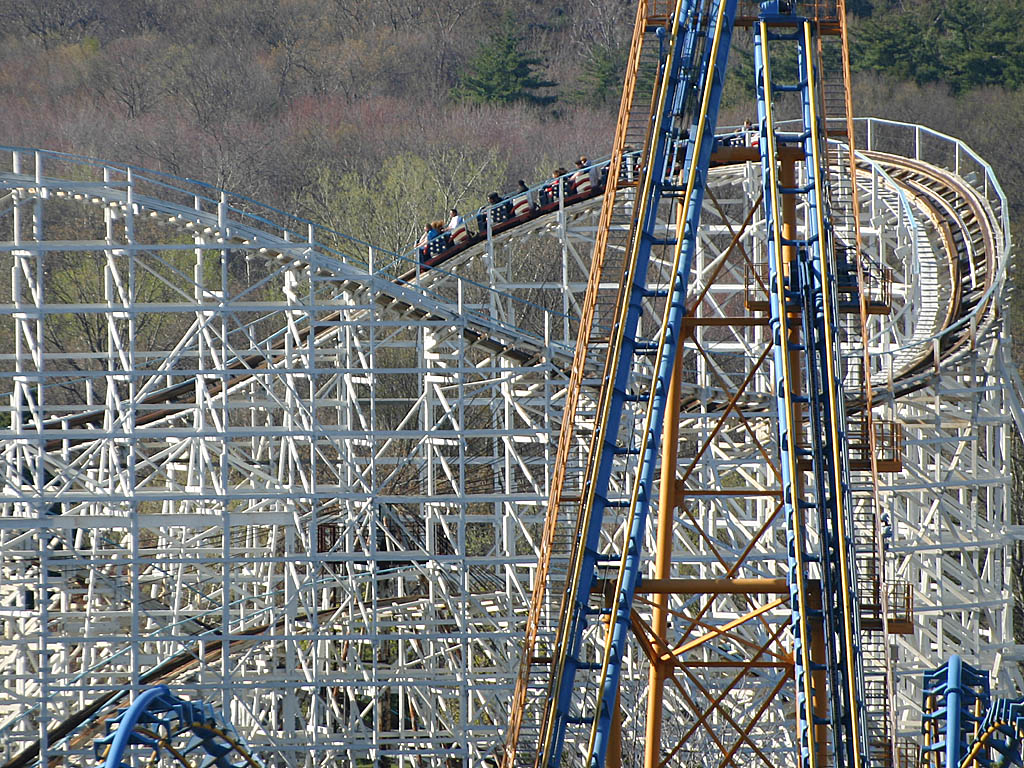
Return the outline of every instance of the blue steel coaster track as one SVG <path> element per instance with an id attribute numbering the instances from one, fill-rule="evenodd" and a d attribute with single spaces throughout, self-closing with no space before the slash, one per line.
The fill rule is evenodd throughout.
<path id="1" fill-rule="evenodd" d="M 651 126 L 646 140 L 629 251 L 626 258 L 598 408 L 597 430 L 591 444 L 577 526 L 578 535 L 564 590 L 562 611 L 536 764 L 556 768 L 566 760 L 588 766 L 603 766 L 612 735 L 616 696 L 639 571 L 670 382 L 682 343 L 687 291 L 736 8 L 735 0 L 695 3 L 677 2 L 668 27 L 658 36 L 664 39 Z M 598 552 L 607 510 L 625 510 L 624 529 L 628 536 L 617 553 Z M 655 231 L 656 214 L 664 199 L 680 209 L 675 241 L 660 240 Z M 644 338 L 638 329 L 644 299 L 665 297 L 664 313 L 655 334 Z M 632 456 L 639 466 L 629 495 L 611 489 L 612 464 Z M 648 268 L 654 246 L 669 246 L 673 250 L 667 284 L 652 284 Z M 614 586 L 608 601 L 593 589 L 600 566 L 614 567 Z M 653 357 L 653 381 L 629 382 L 638 357 Z M 627 413 L 634 413 L 639 444 L 622 444 L 619 432 Z M 585 649 L 584 636 L 603 637 L 593 649 Z M 678 176 L 673 165 L 677 147 L 684 152 Z M 572 754 L 562 757 L 571 744 Z"/>
<path id="2" fill-rule="evenodd" d="M 154 766 L 165 753 L 184 768 L 202 765 L 213 765 L 217 768 L 260 768 L 260 763 L 255 760 L 230 722 L 210 705 L 200 701 L 190 701 L 173 694 L 166 685 L 159 685 L 140 694 L 129 707 L 107 722 L 107 734 L 94 742 L 95 752 L 105 768 L 132 768 L 131 754 L 136 746 L 151 753 L 149 763 Z M 193 755 L 201 756 L 202 763 L 194 759 Z"/>
<path id="3" fill-rule="evenodd" d="M 784 508 L 787 524 L 792 630 L 796 660 L 797 724 L 801 765 L 814 768 L 828 761 L 829 750 L 817 725 L 828 725 L 835 765 L 859 766 L 867 750 L 860 722 L 863 683 L 858 665 L 858 619 L 853 562 L 849 469 L 845 438 L 845 409 L 838 371 L 837 283 L 830 266 L 831 234 L 826 212 L 824 149 L 815 101 L 815 72 L 810 21 L 778 13 L 769 6 L 755 27 L 755 68 L 757 75 L 758 112 L 770 274 L 770 325 L 772 329 Z M 799 63 L 798 82 L 781 84 L 773 80 L 769 51 L 772 43 L 795 46 Z M 794 134 L 781 132 L 775 124 L 773 104 L 780 93 L 797 93 L 802 107 L 802 127 Z M 801 145 L 806 167 L 804 186 L 796 186 L 796 174 L 787 177 L 777 154 L 782 143 Z M 801 238 L 784 221 L 785 198 L 808 206 L 807 229 Z M 826 657 L 812 658 L 811 623 L 820 617 Z M 812 476 L 809 483 L 797 467 L 802 458 L 811 460 Z M 811 602 L 811 580 L 820 581 L 820 608 Z"/>

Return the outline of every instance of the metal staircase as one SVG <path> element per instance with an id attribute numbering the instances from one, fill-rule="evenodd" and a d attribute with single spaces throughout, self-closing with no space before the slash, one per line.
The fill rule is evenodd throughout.
<path id="1" fill-rule="evenodd" d="M 594 306 L 578 336 L 587 349 L 578 355 L 565 416 L 582 434 L 566 439 L 568 427 L 563 427 L 559 467 L 548 515 L 551 547 L 541 560 L 545 593 L 562 595 L 556 633 L 551 644 L 536 642 L 524 663 L 547 666 L 550 671 L 536 751 L 524 749 L 522 719 L 506 746 L 506 763 L 557 766 L 567 764 L 602 766 L 609 745 L 619 676 L 654 479 L 669 380 L 682 336 L 686 292 L 735 13 L 735 0 L 692 2 L 681 0 L 662 18 L 642 6 L 629 69 L 634 86 L 645 48 L 659 57 L 653 103 L 647 111 L 628 80 L 618 128 L 611 172 L 627 187 L 634 186 L 636 204 L 627 219 L 613 201 L 606 200 L 586 307 Z M 580 398 L 587 356 L 604 352 L 605 366 L 595 410 Z M 569 457 L 571 445 L 592 428 L 579 487 L 565 479 L 580 468 Z M 617 270 L 621 276 L 614 306 L 597 302 L 601 283 Z M 627 143 L 644 131 L 643 149 L 637 165 L 623 168 L 622 156 Z M 644 301 L 659 299 L 665 308 L 662 318 L 641 318 Z M 544 609 L 535 594 L 529 632 L 539 633 Z M 556 545 L 573 545 L 566 570 L 555 558 Z M 615 586 L 603 594 L 593 590 L 599 574 Z M 610 252 L 624 256 L 621 268 L 605 259 Z M 572 539 L 559 540 L 554 531 L 576 531 Z M 612 324 L 593 321 L 614 309 Z M 561 512 L 568 505 L 576 505 L 575 515 Z M 674 233 L 665 227 L 679 215 Z"/>
<path id="2" fill-rule="evenodd" d="M 538 757 L 537 749 L 560 619 L 558 598 L 565 592 L 569 566 L 577 535 L 579 506 L 584 486 L 587 457 L 578 444 L 591 442 L 596 431 L 596 397 L 601 381 L 584 375 L 605 360 L 624 273 L 625 256 L 629 251 L 634 229 L 636 190 L 641 169 L 649 164 L 632 154 L 639 146 L 641 158 L 647 158 L 654 96 L 637 85 L 642 73 L 658 72 L 664 36 L 657 34 L 667 21 L 670 2 L 639 2 L 596 244 L 581 314 L 576 349 L 566 400 L 535 581 L 503 757 L 503 768 L 534 765 Z"/>
<path id="3" fill-rule="evenodd" d="M 876 427 L 886 427 L 876 421 L 871 380 L 862 373 L 871 369 L 867 342 L 869 316 L 889 312 L 891 272 L 868 260 L 862 247 L 855 154 L 855 138 L 850 81 L 850 54 L 844 0 L 834 0 L 814 6 L 820 30 L 835 30 L 833 35 L 818 34 L 816 50 L 825 135 L 832 138 L 826 142 L 827 196 L 833 234 L 832 250 L 839 292 L 848 294 L 854 318 L 848 336 L 846 364 L 841 364 L 841 371 L 856 370 L 861 374 L 858 381 L 846 384 L 863 404 L 861 424 L 868 462 L 851 462 L 849 481 L 854 543 L 853 549 L 860 624 L 860 660 L 864 682 L 863 715 L 867 754 L 873 766 L 895 766 L 893 657 L 889 642 L 890 626 L 889 586 L 879 494 L 880 450 Z M 896 445 L 893 452 L 897 460 L 900 448 Z M 897 469 L 898 463 L 883 469 Z"/>

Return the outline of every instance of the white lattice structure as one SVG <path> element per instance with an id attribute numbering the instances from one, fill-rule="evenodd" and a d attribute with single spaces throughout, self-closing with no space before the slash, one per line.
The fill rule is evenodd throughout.
<path id="1" fill-rule="evenodd" d="M 131 693 L 159 679 L 222 707 L 268 765 L 482 765 L 504 732 L 576 329 L 575 314 L 585 283 L 601 198 L 563 208 L 478 244 L 438 269 L 396 282 L 411 263 L 246 200 L 177 179 L 55 154 L 9 150 L 2 176 L 3 382 L 8 397 L 0 467 L 0 666 L 4 675 L 0 728 L 8 759 L 39 738 L 45 755 L 85 755 L 91 739 L 86 728 L 68 740 L 45 734 L 110 691 Z M 902 731 L 915 728 L 916 673 L 957 651 L 1012 676 L 1008 446 L 1013 430 L 1000 379 L 1000 295 L 1008 254 L 1004 201 L 988 169 L 958 143 L 914 128 L 874 123 L 867 138 L 861 187 L 867 249 L 895 271 L 892 316 L 873 319 L 871 346 L 879 414 L 904 424 L 904 470 L 882 489 L 893 515 L 892 576 L 913 584 L 919 629 L 898 639 Z M 694 289 L 708 288 L 703 316 L 734 315 L 749 291 L 746 266 L 761 252 L 760 212 L 743 226 L 760 188 L 758 166 L 749 163 L 714 171 Z M 921 160 L 950 167 L 978 189 L 989 227 L 989 277 L 968 260 L 966 282 L 950 264 L 942 222 L 878 152 L 914 153 L 915 134 Z M 723 395 L 766 351 L 763 326 L 698 327 L 688 348 L 689 394 L 682 443 L 708 432 Z M 675 532 L 678 568 L 689 576 L 714 575 L 714 548 L 735 551 L 772 515 L 774 502 L 711 498 Z M 743 402 L 757 428 L 732 425 L 726 450 L 704 457 L 689 483 L 714 491 L 738 477 L 771 490 L 757 435 L 770 434 L 768 368 Z M 783 576 L 786 556 L 780 535 L 756 541 L 748 575 Z M 757 738 L 786 751 L 788 710 L 767 717 Z M 647 670 L 634 650 L 623 701 L 643 698 Z M 627 748 L 644 727 L 633 704 L 626 708 Z M 784 622 L 784 606 L 750 633 Z M 851 383 L 864 374 L 850 362 Z"/>
<path id="2" fill-rule="evenodd" d="M 946 227 L 919 226 L 913 244 L 918 258 L 908 259 L 902 280 L 910 311 L 891 317 L 895 329 L 880 347 L 873 375 L 882 412 L 894 418 L 903 431 L 902 471 L 888 479 L 882 490 L 881 508 L 892 512 L 892 538 L 888 545 L 890 574 L 910 586 L 914 607 L 914 634 L 895 637 L 894 669 L 898 685 L 898 734 L 915 740 L 920 731 L 921 673 L 957 653 L 993 674 L 993 692 L 1012 697 L 1024 691 L 1019 640 L 1013 632 L 1014 602 L 1013 545 L 1018 535 L 1011 492 L 1011 444 L 1021 436 L 1020 381 L 1009 355 L 1010 344 L 1004 326 L 1005 282 L 1012 258 L 1007 203 L 990 167 L 963 143 L 920 126 L 870 120 L 859 143 L 868 150 L 907 157 L 888 166 L 903 188 L 909 202 L 927 212 L 931 221 L 945 216 Z M 928 185 L 915 172 L 926 163 L 934 180 Z M 895 376 L 902 366 L 914 372 Z"/>

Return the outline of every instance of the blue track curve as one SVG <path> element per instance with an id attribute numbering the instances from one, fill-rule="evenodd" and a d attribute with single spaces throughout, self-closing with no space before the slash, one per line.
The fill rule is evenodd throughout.
<path id="1" fill-rule="evenodd" d="M 250 755 L 244 742 L 227 719 L 206 702 L 185 700 L 172 693 L 167 685 L 158 685 L 139 695 L 129 707 L 107 723 L 107 734 L 93 742 L 97 758 L 102 759 L 104 768 L 131 768 L 131 762 L 127 760 L 133 746 L 139 746 L 152 751 L 152 763 L 165 752 L 186 766 L 188 755 L 199 752 L 206 756 L 203 765 L 214 765 L 218 768 L 259 768 L 261 764 Z"/>
<path id="2" fill-rule="evenodd" d="M 957 655 L 953 655 L 944 665 L 924 675 L 922 730 L 925 735 L 921 763 L 932 768 L 953 768 L 1019 766 L 1024 764 L 1024 699 L 992 699 L 988 672 L 976 668 L 965 662 Z"/>

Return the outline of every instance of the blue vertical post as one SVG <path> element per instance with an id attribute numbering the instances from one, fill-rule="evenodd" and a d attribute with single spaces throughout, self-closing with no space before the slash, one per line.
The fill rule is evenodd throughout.
<path id="1" fill-rule="evenodd" d="M 960 655 L 953 655 L 948 662 L 947 675 L 946 702 L 946 742 L 945 747 L 947 768 L 959 768 L 961 757 L 961 740 L 962 674 L 962 661 Z"/>
<path id="2" fill-rule="evenodd" d="M 712 151 L 723 82 L 730 47 L 737 0 L 720 0 L 714 6 L 708 30 L 710 43 L 694 80 L 701 88 L 697 94 L 700 100 L 695 121 L 690 127 L 683 173 L 687 178 L 684 217 L 680 223 L 677 268 L 672 277 L 671 299 L 661 338 L 662 347 L 648 414 L 645 448 L 638 478 L 634 510 L 623 566 L 611 636 L 607 674 L 605 678 L 595 736 L 591 768 L 599 768 L 604 765 L 626 642 L 629 630 L 633 598 L 638 583 L 647 520 L 651 501 L 666 412 L 666 403 L 676 357 L 681 351 L 688 284 L 697 241 L 698 228 Z M 669 106 L 676 112 L 681 108 L 683 92 L 677 91 L 678 99 L 673 99 Z M 683 57 L 678 64 L 685 64 L 688 57 Z M 662 162 L 667 162 L 667 151 Z"/>

